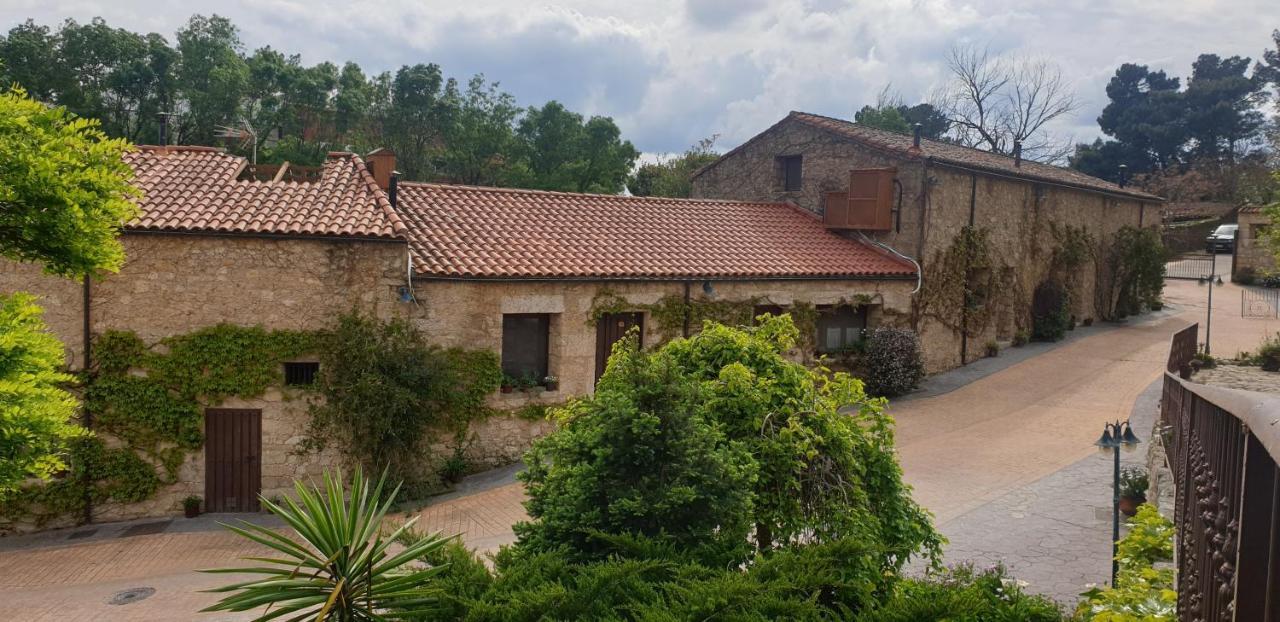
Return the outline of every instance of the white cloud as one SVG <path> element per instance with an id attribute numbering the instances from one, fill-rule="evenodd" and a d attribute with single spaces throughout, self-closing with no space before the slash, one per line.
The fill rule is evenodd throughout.
<path id="1" fill-rule="evenodd" d="M 557 99 L 584 113 L 612 115 L 641 150 L 653 153 L 680 151 L 700 138 L 720 133 L 720 147 L 732 147 L 795 109 L 848 117 L 889 83 L 908 100 L 920 99 L 945 78 L 941 60 L 948 47 L 959 40 L 990 44 L 993 50 L 1048 56 L 1060 63 L 1084 105 L 1074 117 L 1058 124 L 1057 130 L 1087 140 L 1098 134 L 1094 120 L 1106 102 L 1104 86 L 1120 62 L 1148 63 L 1184 77 L 1199 52 L 1257 57 L 1270 43 L 1269 31 L 1280 26 L 1280 4 L 1272 0 L 1082 1 L 1069 3 L 1052 0 L 661 0 L 642 2 L 615 0 L 558 0 L 536 4 L 510 0 L 460 2 L 404 0 L 235 0 L 219 2 L 6 0 L 0 3 L 0 27 L 7 28 L 30 17 L 51 26 L 69 16 L 81 21 L 102 15 L 111 25 L 171 35 L 194 12 L 223 14 L 239 25 L 248 48 L 265 45 L 302 54 L 305 62 L 356 60 L 370 73 L 419 62 L 438 62 L 448 74 L 463 79 L 476 72 L 500 82 L 525 105 Z"/>

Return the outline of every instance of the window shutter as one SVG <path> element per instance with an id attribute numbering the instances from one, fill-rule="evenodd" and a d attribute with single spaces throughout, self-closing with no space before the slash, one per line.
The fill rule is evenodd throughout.
<path id="1" fill-rule="evenodd" d="M 850 172 L 848 193 L 829 193 L 827 197 L 826 214 L 826 223 L 828 227 L 835 228 L 886 231 L 892 229 L 892 213 L 894 197 L 894 179 L 896 175 L 896 169 L 890 168 L 880 169 L 855 169 Z M 842 194 L 846 198 L 843 210 L 838 203 Z"/>

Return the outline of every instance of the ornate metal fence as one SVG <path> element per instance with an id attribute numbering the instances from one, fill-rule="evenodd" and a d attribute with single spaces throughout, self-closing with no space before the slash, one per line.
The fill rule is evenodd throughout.
<path id="1" fill-rule="evenodd" d="M 1276 467 L 1280 450 L 1280 399 L 1257 393 L 1196 384 L 1182 378 L 1195 348 L 1198 325 L 1193 325 L 1173 336 L 1161 403 L 1162 431 L 1175 486 L 1175 515 L 1178 575 L 1178 620 L 1185 622 L 1280 622 L 1280 468 Z"/>
<path id="2" fill-rule="evenodd" d="M 1241 292 L 1241 316 L 1247 318 L 1280 318 L 1280 289 L 1258 289 L 1245 287 Z"/>

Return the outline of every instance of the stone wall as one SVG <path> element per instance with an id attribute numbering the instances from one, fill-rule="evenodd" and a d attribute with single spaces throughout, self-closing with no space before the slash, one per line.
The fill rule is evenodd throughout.
<path id="1" fill-rule="evenodd" d="M 938 260 L 972 218 L 973 225 L 989 230 L 992 254 L 1001 263 L 1013 268 L 1018 304 L 1006 312 L 995 313 L 992 322 L 964 340 L 958 330 L 926 315 L 912 319 L 925 350 L 927 369 L 934 374 L 983 357 L 985 341 L 1009 342 L 1016 331 L 1029 329 L 1031 296 L 1049 272 L 1053 239 L 1050 223 L 1086 228 L 1103 248 L 1121 225 L 1159 226 L 1159 214 L 1154 205 L 1080 190 L 972 172 L 955 167 L 903 158 L 899 153 L 874 149 L 798 122 L 783 122 L 753 139 L 693 180 L 693 197 L 789 202 L 820 215 L 826 192 L 847 190 L 850 169 L 895 167 L 901 188 L 894 230 L 867 234 L 922 262 L 926 281 L 937 266 Z M 1079 321 L 1097 317 L 1097 265 L 1092 263 L 1078 270 L 1071 311 Z M 802 154 L 802 188 L 794 193 L 783 190 L 776 157 Z"/>
<path id="2" fill-rule="evenodd" d="M 522 393 L 494 394 L 490 405 L 507 411 L 533 401 L 562 402 L 567 396 L 589 394 L 594 388 L 596 357 L 596 328 L 589 324 L 593 301 L 599 293 L 608 291 L 637 305 L 654 304 L 667 295 L 684 296 L 684 282 L 499 282 L 424 280 L 415 283 L 415 295 L 419 305 L 412 316 L 421 328 L 444 346 L 502 349 L 502 315 L 508 313 L 551 313 L 549 353 L 550 373 L 559 378 L 559 390 L 530 394 Z M 914 281 L 861 281 L 817 280 L 813 281 L 718 281 L 712 283 L 714 299 L 739 301 L 762 297 L 761 304 L 789 305 L 797 301 L 828 305 L 864 295 L 873 297 L 871 324 L 881 320 L 881 316 L 907 312 Z M 676 335 L 663 335 L 655 322 L 645 314 L 643 343 L 653 345 Z M 691 294 L 695 299 L 703 296 L 702 281 L 691 283 Z"/>
<path id="3" fill-rule="evenodd" d="M 1236 240 L 1235 258 L 1232 270 L 1234 276 L 1242 269 L 1250 269 L 1259 275 L 1275 271 L 1277 267 L 1275 258 L 1265 239 L 1261 239 L 1260 235 L 1265 228 L 1271 226 L 1269 218 L 1259 211 L 1241 211 L 1238 216 L 1239 229 Z"/>

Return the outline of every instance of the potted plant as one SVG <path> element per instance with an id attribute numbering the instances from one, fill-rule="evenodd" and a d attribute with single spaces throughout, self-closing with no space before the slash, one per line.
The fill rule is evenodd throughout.
<path id="1" fill-rule="evenodd" d="M 512 393 L 515 387 L 518 382 L 516 378 L 508 374 L 504 373 L 501 380 L 500 389 L 502 393 Z"/>
<path id="2" fill-rule="evenodd" d="M 988 340 L 985 345 L 985 351 L 987 357 L 997 357 L 999 354 L 999 348 L 998 343 L 994 340 Z"/>
<path id="3" fill-rule="evenodd" d="M 1147 471 L 1143 468 L 1135 466 L 1131 466 L 1121 469 L 1119 493 L 1119 509 L 1125 516 L 1134 516 L 1139 505 L 1146 502 L 1146 493 L 1149 483 Z"/>
<path id="4" fill-rule="evenodd" d="M 547 375 L 543 380 L 543 385 L 546 391 L 558 391 L 558 378 L 553 375 Z"/>
<path id="5" fill-rule="evenodd" d="M 202 501 L 201 497 L 195 495 L 191 495 L 183 499 L 182 503 L 185 517 L 188 518 L 193 518 L 199 515 Z"/>
<path id="6" fill-rule="evenodd" d="M 531 391 L 539 386 L 537 377 L 531 372 L 526 372 L 518 381 L 518 386 L 522 391 L 527 392 Z"/>

